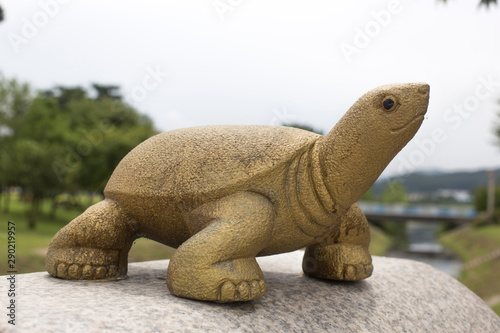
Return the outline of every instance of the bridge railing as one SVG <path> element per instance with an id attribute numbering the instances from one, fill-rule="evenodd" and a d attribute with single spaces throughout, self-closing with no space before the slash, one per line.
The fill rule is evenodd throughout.
<path id="1" fill-rule="evenodd" d="M 357 202 L 359 206 L 365 214 L 378 215 L 412 216 L 440 217 L 475 218 L 477 213 L 472 205 L 449 205 L 427 204 L 391 204 L 372 202 Z"/>

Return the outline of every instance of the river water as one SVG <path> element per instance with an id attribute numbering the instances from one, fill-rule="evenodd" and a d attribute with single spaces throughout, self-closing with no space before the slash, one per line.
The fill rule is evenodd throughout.
<path id="1" fill-rule="evenodd" d="M 441 246 L 437 239 L 437 235 L 440 225 L 439 223 L 434 223 L 414 221 L 408 221 L 406 224 L 406 236 L 408 240 L 408 245 L 406 249 L 397 249 L 389 251 L 386 256 L 391 257 L 411 259 L 429 264 L 437 269 L 450 275 L 456 278 L 460 275 L 461 264 L 458 258 L 452 253 Z"/>

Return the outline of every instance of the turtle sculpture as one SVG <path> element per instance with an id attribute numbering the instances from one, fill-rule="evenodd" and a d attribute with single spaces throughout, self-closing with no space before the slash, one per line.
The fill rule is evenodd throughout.
<path id="1" fill-rule="evenodd" d="M 175 248 L 167 272 L 167 286 L 174 295 L 187 298 L 224 302 L 253 300 L 262 296 L 266 289 L 263 274 L 255 258 L 306 248 L 303 261 L 303 271 L 309 276 L 326 279 L 355 281 L 369 277 L 373 269 L 369 249 L 370 235 L 367 220 L 355 202 L 367 191 L 388 164 L 416 133 L 424 118 L 429 101 L 429 85 L 421 83 L 384 85 L 367 93 L 356 102 L 326 136 L 288 127 L 260 126 L 211 126 L 180 129 L 153 136 L 133 149 L 116 167 L 104 191 L 105 199 L 89 208 L 58 232 L 52 240 L 46 258 L 46 268 L 51 275 L 70 280 L 114 280 L 126 277 L 128 253 L 135 239 L 145 237 Z"/>

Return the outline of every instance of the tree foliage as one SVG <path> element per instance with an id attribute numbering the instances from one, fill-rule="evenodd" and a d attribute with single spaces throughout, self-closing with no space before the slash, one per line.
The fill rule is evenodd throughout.
<path id="1" fill-rule="evenodd" d="M 361 201 L 375 201 L 377 200 L 373 187 L 371 187 L 362 197 L 360 200 Z"/>
<path id="2" fill-rule="evenodd" d="M 33 226 L 39 201 L 43 198 L 48 197 L 54 198 L 58 193 L 83 191 L 100 193 L 112 172 L 121 159 L 138 144 L 156 133 L 152 121 L 121 100 L 117 93 L 118 87 L 93 84 L 96 91 L 96 98 L 91 98 L 85 89 L 78 87 L 68 87 L 58 86 L 35 95 L 27 84 L 21 84 L 14 80 L 7 80 L 0 76 L 0 184 L 4 187 L 19 186 L 25 195 L 31 197 L 33 209 L 31 219 Z"/>
<path id="3" fill-rule="evenodd" d="M 14 142 L 15 144 L 15 134 L 18 129 L 23 126 L 22 119 L 28 112 L 32 101 L 32 92 L 28 85 L 19 83 L 15 79 L 7 80 L 0 73 L 0 164 L 0 184 L 7 185 L 12 185 L 15 178 L 14 174 L 15 168 L 11 168 L 14 162 L 13 160 L 15 151 Z"/>
<path id="4" fill-rule="evenodd" d="M 92 84 L 93 89 L 97 92 L 97 99 L 100 100 L 104 98 L 117 99 L 117 100 L 121 99 L 121 96 L 119 92 L 119 87 L 115 85 L 102 85 L 95 83 Z"/>
<path id="5" fill-rule="evenodd" d="M 481 171 L 465 172 L 455 172 L 430 174 L 417 172 L 407 175 L 394 177 L 389 179 L 389 182 L 397 181 L 400 182 L 404 182 L 405 189 L 410 193 L 418 192 L 421 193 L 432 193 L 440 189 L 448 189 L 465 190 L 471 193 L 479 186 L 486 186 L 487 180 L 487 170 L 479 170 Z M 380 180 L 376 182 L 373 187 L 376 194 L 379 195 L 383 191 L 386 186 L 387 181 Z M 500 180 L 500 169 L 495 171 L 495 177 Z"/>
<path id="6" fill-rule="evenodd" d="M 475 192 L 475 201 L 474 199 L 475 207 L 476 211 L 481 212 L 485 212 L 487 209 L 487 202 L 488 200 L 487 187 L 478 187 Z M 500 187 L 496 187 L 495 192 L 495 202 L 494 204 L 496 208 L 500 208 Z"/>
<path id="7" fill-rule="evenodd" d="M 497 0 L 480 0 L 480 6 L 484 6 L 489 7 L 491 3 L 492 4 L 496 4 L 495 5 L 497 4 Z"/>
<path id="8" fill-rule="evenodd" d="M 382 202 L 387 203 L 407 203 L 408 201 L 406 197 L 406 190 L 402 183 L 398 181 L 392 181 L 388 183 L 385 189 L 383 190 L 381 200 L 382 198 Z"/>
<path id="9" fill-rule="evenodd" d="M 479 5 L 479 6 L 483 6 L 489 8 L 489 6 L 493 4 L 495 5 L 497 4 L 497 0 L 480 0 Z M 445 3 L 448 1 L 446 0 L 439 0 Z"/>

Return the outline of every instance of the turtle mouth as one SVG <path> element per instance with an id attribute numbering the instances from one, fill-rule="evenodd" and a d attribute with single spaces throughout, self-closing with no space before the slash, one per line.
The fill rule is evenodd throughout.
<path id="1" fill-rule="evenodd" d="M 402 126 L 397 128 L 391 129 L 391 133 L 396 134 L 402 131 L 411 125 L 418 121 L 422 122 L 424 118 L 424 114 L 419 114 L 416 116 L 411 120 L 407 123 Z"/>

